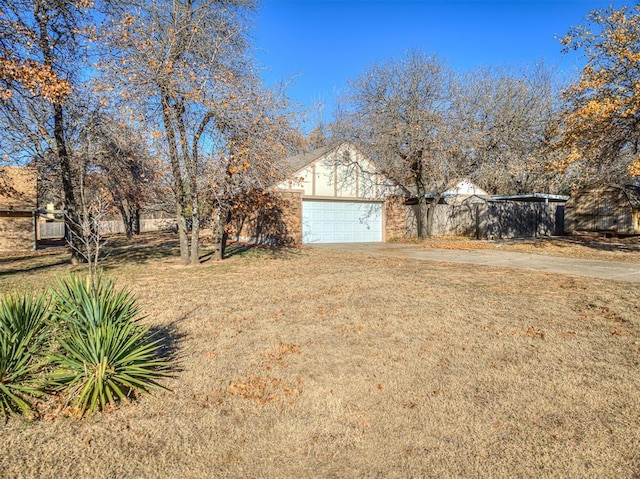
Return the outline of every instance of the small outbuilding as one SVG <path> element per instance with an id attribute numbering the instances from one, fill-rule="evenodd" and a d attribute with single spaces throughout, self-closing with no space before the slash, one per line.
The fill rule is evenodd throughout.
<path id="1" fill-rule="evenodd" d="M 606 185 L 582 190 L 572 195 L 567 202 L 565 208 L 565 228 L 567 232 L 572 233 L 577 231 L 600 232 L 624 235 L 635 235 L 640 234 L 640 187 L 632 185 L 621 186 L 617 185 Z"/>

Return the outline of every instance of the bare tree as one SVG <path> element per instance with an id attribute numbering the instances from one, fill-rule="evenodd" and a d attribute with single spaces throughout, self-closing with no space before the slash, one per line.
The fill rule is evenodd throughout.
<path id="1" fill-rule="evenodd" d="M 254 84 L 249 84 L 241 96 L 243 101 L 228 109 L 217 121 L 226 142 L 224 148 L 214 148 L 206 158 L 204 176 L 208 200 L 217 214 L 214 231 L 214 240 L 217 245 L 215 259 L 220 260 L 224 258 L 226 242 L 231 224 L 234 207 L 256 192 L 263 192 L 281 181 L 287 173 L 285 160 L 288 152 L 300 147 L 301 137 L 292 126 L 295 114 L 289 107 L 288 99 L 282 90 L 264 90 L 256 81 Z"/>
<path id="2" fill-rule="evenodd" d="M 106 241 L 100 230 L 100 222 L 106 219 L 110 206 L 98 189 L 89 194 L 90 188 L 85 188 L 85 177 L 82 173 L 79 178 L 80 188 L 80 212 L 73 218 L 67 218 L 69 222 L 78 221 L 73 228 L 67 228 L 67 234 L 73 236 L 68 242 L 77 254 L 82 258 L 88 269 L 92 289 L 96 283 L 102 258 L 102 248 Z"/>
<path id="3" fill-rule="evenodd" d="M 349 105 L 347 117 L 341 119 L 342 129 L 367 152 L 383 171 L 404 186 L 418 198 L 418 236 L 431 235 L 432 209 L 428 210 L 426 226 L 421 221 L 427 204 L 426 195 L 433 194 L 436 202 L 453 181 L 465 173 L 464 163 L 466 158 L 464 150 L 458 147 L 456 130 L 447 119 L 450 112 L 450 93 L 453 82 L 453 75 L 439 58 L 412 50 L 399 60 L 391 59 L 374 65 L 352 82 L 348 96 Z"/>
<path id="4" fill-rule="evenodd" d="M 452 97 L 452 119 L 461 133 L 460 138 L 464 142 L 472 163 L 472 177 L 488 192 L 496 194 L 509 194 L 530 193 L 537 190 L 554 191 L 560 187 L 558 175 L 551 173 L 548 168 L 550 159 L 547 149 L 550 138 L 550 123 L 558 108 L 558 91 L 551 71 L 543 65 L 536 65 L 516 73 L 498 69 L 481 68 L 461 78 L 459 86 Z"/>
<path id="5" fill-rule="evenodd" d="M 128 237 L 140 233 L 140 217 L 142 208 L 146 204 L 157 201 L 156 194 L 158 181 L 161 169 L 152 157 L 151 152 L 141 133 L 109 113 L 104 113 L 98 110 L 91 117 L 85 126 L 87 139 L 92 145 L 91 168 L 96 179 L 96 186 L 102 190 L 110 203 L 120 214 Z"/>

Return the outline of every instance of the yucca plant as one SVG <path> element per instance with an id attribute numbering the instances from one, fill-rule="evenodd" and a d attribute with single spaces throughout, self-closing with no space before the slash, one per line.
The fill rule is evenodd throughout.
<path id="1" fill-rule="evenodd" d="M 61 282 L 53 293 L 55 304 L 53 310 L 60 329 L 58 336 L 60 350 L 50 356 L 58 368 L 51 379 L 69 399 L 71 405 L 77 407 L 80 414 L 92 413 L 118 401 L 161 386 L 155 380 L 167 374 L 168 363 L 159 357 L 160 341 L 150 336 L 147 328 L 139 322 L 141 312 L 133 295 L 125 290 L 116 291 L 113 281 L 99 277 L 95 283 L 74 276 Z"/>
<path id="2" fill-rule="evenodd" d="M 43 294 L 17 296 L 15 295 L 6 296 L 0 300 L 0 415 L 5 416 L 12 412 L 21 412 L 29 416 L 33 415 L 33 400 L 43 394 L 44 381 L 41 373 L 47 362 L 45 352 L 47 337 L 48 301 Z"/>
<path id="3" fill-rule="evenodd" d="M 97 326 L 106 322 L 125 322 L 136 321 L 141 315 L 141 311 L 134 296 L 127 290 L 116 290 L 114 281 L 110 279 L 100 275 L 94 280 L 89 276 L 85 277 L 74 275 L 58 280 L 58 287 L 52 292 L 54 301 L 54 317 L 63 321 L 88 326 Z"/>

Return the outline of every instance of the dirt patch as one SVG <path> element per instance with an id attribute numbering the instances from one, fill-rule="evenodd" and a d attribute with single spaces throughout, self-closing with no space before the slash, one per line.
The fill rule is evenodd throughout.
<path id="1" fill-rule="evenodd" d="M 15 418 L 0 426 L 3 446 L 0 463 L 3 478 L 47 478 L 374 477 L 574 477 L 635 478 L 640 472 L 640 315 L 636 285 L 526 271 L 358 255 L 323 249 L 301 249 L 289 251 L 248 250 L 223 263 L 208 262 L 199 267 L 179 267 L 178 257 L 129 249 L 130 262 L 115 254 L 104 263 L 120 285 L 130 287 L 140 298 L 149 325 L 164 332 L 176 351 L 178 370 L 165 384 L 169 389 L 84 421 L 61 417 L 31 423 Z M 0 279 L 3 291 L 43 288 L 70 267 L 56 264 L 31 270 L 27 258 L 20 268 L 0 262 Z M 161 238 L 155 246 L 172 250 L 176 244 Z"/>

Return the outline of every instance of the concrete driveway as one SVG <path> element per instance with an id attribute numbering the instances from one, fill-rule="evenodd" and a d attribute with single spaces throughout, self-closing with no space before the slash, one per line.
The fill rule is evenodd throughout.
<path id="1" fill-rule="evenodd" d="M 640 264 L 556 257 L 514 252 L 491 250 L 447 250 L 424 248 L 417 245 L 390 243 L 334 243 L 330 244 L 314 244 L 310 246 L 371 255 L 414 259 L 418 260 L 475 264 L 500 267 L 527 269 L 552 273 L 583 276 L 613 280 L 632 282 L 640 282 Z"/>

